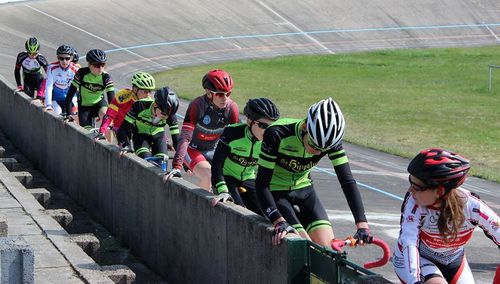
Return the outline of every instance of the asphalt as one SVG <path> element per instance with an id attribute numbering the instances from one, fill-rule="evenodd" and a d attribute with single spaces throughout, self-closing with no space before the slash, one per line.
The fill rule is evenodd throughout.
<path id="1" fill-rule="evenodd" d="M 207 69 L 217 66 L 218 62 L 301 54 L 332 54 L 384 49 L 479 46 L 484 45 L 496 45 L 500 43 L 500 2 L 491 0 L 399 1 L 392 0 L 364 1 L 243 1 L 194 1 L 113 1 L 91 0 L 77 3 L 63 0 L 49 0 L 7 4 L 0 6 L 0 74 L 13 81 L 13 67 L 17 53 L 22 50 L 24 41 L 34 34 L 42 41 L 42 51 L 51 61 L 55 60 L 54 50 L 64 42 L 77 48 L 81 54 L 92 48 L 100 48 L 109 52 L 108 70 L 119 87 L 127 86 L 132 73 L 139 70 L 153 72 L 184 66 L 208 64 Z M 362 193 L 369 221 L 375 234 L 393 245 L 398 232 L 399 210 L 404 193 L 408 187 L 406 169 L 409 160 L 352 145 L 346 145 L 350 162 Z M 315 186 L 329 213 L 338 237 L 354 234 L 354 227 L 344 198 L 328 162 L 323 160 L 313 174 Z M 498 249 L 478 231 L 466 250 L 477 283 L 490 283 L 496 266 L 500 261 Z M 478 193 L 496 212 L 500 214 L 499 184 L 470 177 L 464 188 Z M 349 254 L 351 259 L 361 262 L 376 256 L 378 252 L 369 247 Z M 376 271 L 396 282 L 390 265 Z M 179 113 L 184 114 L 184 103 Z"/>

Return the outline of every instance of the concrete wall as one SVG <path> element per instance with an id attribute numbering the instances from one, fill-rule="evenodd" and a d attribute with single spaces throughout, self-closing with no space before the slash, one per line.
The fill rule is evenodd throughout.
<path id="1" fill-rule="evenodd" d="M 272 248 L 270 242 L 271 234 L 264 219 L 238 206 L 226 205 L 211 208 L 209 194 L 180 179 L 164 184 L 158 169 L 131 154 L 121 158 L 116 147 L 105 142 L 94 143 L 86 131 L 72 123 L 64 124 L 60 118 L 51 113 L 44 112 L 40 106 L 30 104 L 30 99 L 22 93 L 13 93 L 13 87 L 0 77 L 0 126 L 14 144 L 57 186 L 68 194 L 126 244 L 150 266 L 172 283 L 282 283 L 287 281 L 288 251 L 286 245 Z"/>

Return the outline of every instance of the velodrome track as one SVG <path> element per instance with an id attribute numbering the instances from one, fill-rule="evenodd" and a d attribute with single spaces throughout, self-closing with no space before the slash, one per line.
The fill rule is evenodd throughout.
<path id="1" fill-rule="evenodd" d="M 489 45 L 500 44 L 500 2 L 491 0 L 401 1 L 328 1 L 324 0 L 294 1 L 158 1 L 114 1 L 92 0 L 78 2 L 59 0 L 48 0 L 0 5 L 0 74 L 12 82 L 15 57 L 23 48 L 24 41 L 33 34 L 42 41 L 42 52 L 51 61 L 55 60 L 55 50 L 62 42 L 76 47 L 82 56 L 90 48 L 100 48 L 109 52 L 109 64 L 107 69 L 119 87 L 126 87 L 132 73 L 138 70 L 152 72 L 189 65 L 210 64 L 207 70 L 223 61 L 260 58 L 299 54 L 326 54 L 392 48 L 441 47 Z M 404 193 L 408 186 L 406 168 L 408 160 L 352 145 L 346 145 L 352 168 L 362 193 L 368 218 L 373 232 L 393 245 L 398 232 L 399 210 Z M 343 237 L 355 233 L 351 215 L 328 161 L 323 161 L 313 173 L 317 190 L 331 217 L 337 237 Z M 494 269 L 500 261 L 498 250 L 479 230 L 467 248 L 468 259 L 478 283 L 491 283 Z M 465 187 L 481 195 L 496 212 L 500 213 L 499 185 L 471 177 Z M 358 263 L 375 257 L 378 252 L 369 247 L 349 254 L 351 259 Z M 391 265 L 375 271 L 396 282 Z M 184 114 L 186 105 L 184 103 L 178 114 Z"/>

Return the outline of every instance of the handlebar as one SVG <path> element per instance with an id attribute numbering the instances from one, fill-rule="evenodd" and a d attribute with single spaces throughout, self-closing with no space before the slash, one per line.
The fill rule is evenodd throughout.
<path id="1" fill-rule="evenodd" d="M 390 250 L 388 244 L 384 241 L 380 239 L 374 238 L 371 243 L 381 248 L 383 252 L 383 255 L 381 259 L 373 262 L 368 262 L 363 265 L 364 268 L 369 269 L 382 266 L 386 264 L 389 260 L 390 256 Z M 335 240 L 335 239 L 331 241 L 331 248 L 337 251 L 341 251 L 341 248 L 347 245 L 355 247 L 357 240 L 352 237 L 349 237 L 344 240 Z"/>

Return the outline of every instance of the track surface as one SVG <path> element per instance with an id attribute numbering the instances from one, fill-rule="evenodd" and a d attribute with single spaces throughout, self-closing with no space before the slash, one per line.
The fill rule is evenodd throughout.
<path id="1" fill-rule="evenodd" d="M 208 64 L 214 68 L 218 62 L 299 54 L 331 54 L 369 50 L 400 48 L 474 46 L 500 44 L 500 2 L 491 0 L 403 1 L 388 0 L 370 1 L 311 0 L 305 1 L 246 1 L 242 0 L 212 1 L 114 1 L 92 0 L 77 3 L 73 1 L 51 0 L 47 1 L 32 1 L 0 5 L 0 75 L 14 83 L 13 69 L 17 52 L 21 51 L 25 40 L 34 34 L 42 41 L 42 52 L 51 61 L 55 60 L 55 50 L 62 42 L 76 47 L 82 56 L 90 48 L 100 48 L 109 52 L 109 64 L 107 69 L 119 87 L 126 87 L 132 72 L 139 71 L 155 72 L 182 66 Z M 408 186 L 406 168 L 408 160 L 352 145 L 346 145 L 352 168 L 361 190 L 372 231 L 393 246 L 397 237 L 400 205 Z M 322 161 L 313 173 L 316 188 L 332 220 L 337 238 L 354 234 L 354 225 L 344 197 L 328 161 Z M 498 249 L 478 230 L 467 248 L 467 256 L 477 283 L 491 283 L 495 267 L 500 261 Z M 500 213 L 499 185 L 471 177 L 464 187 L 479 194 L 496 212 Z M 374 248 L 363 248 L 349 253 L 350 260 L 361 263 L 378 255 Z M 390 265 L 375 270 L 393 281 L 397 281 Z M 184 114 L 186 105 L 182 104 L 179 114 Z"/>

